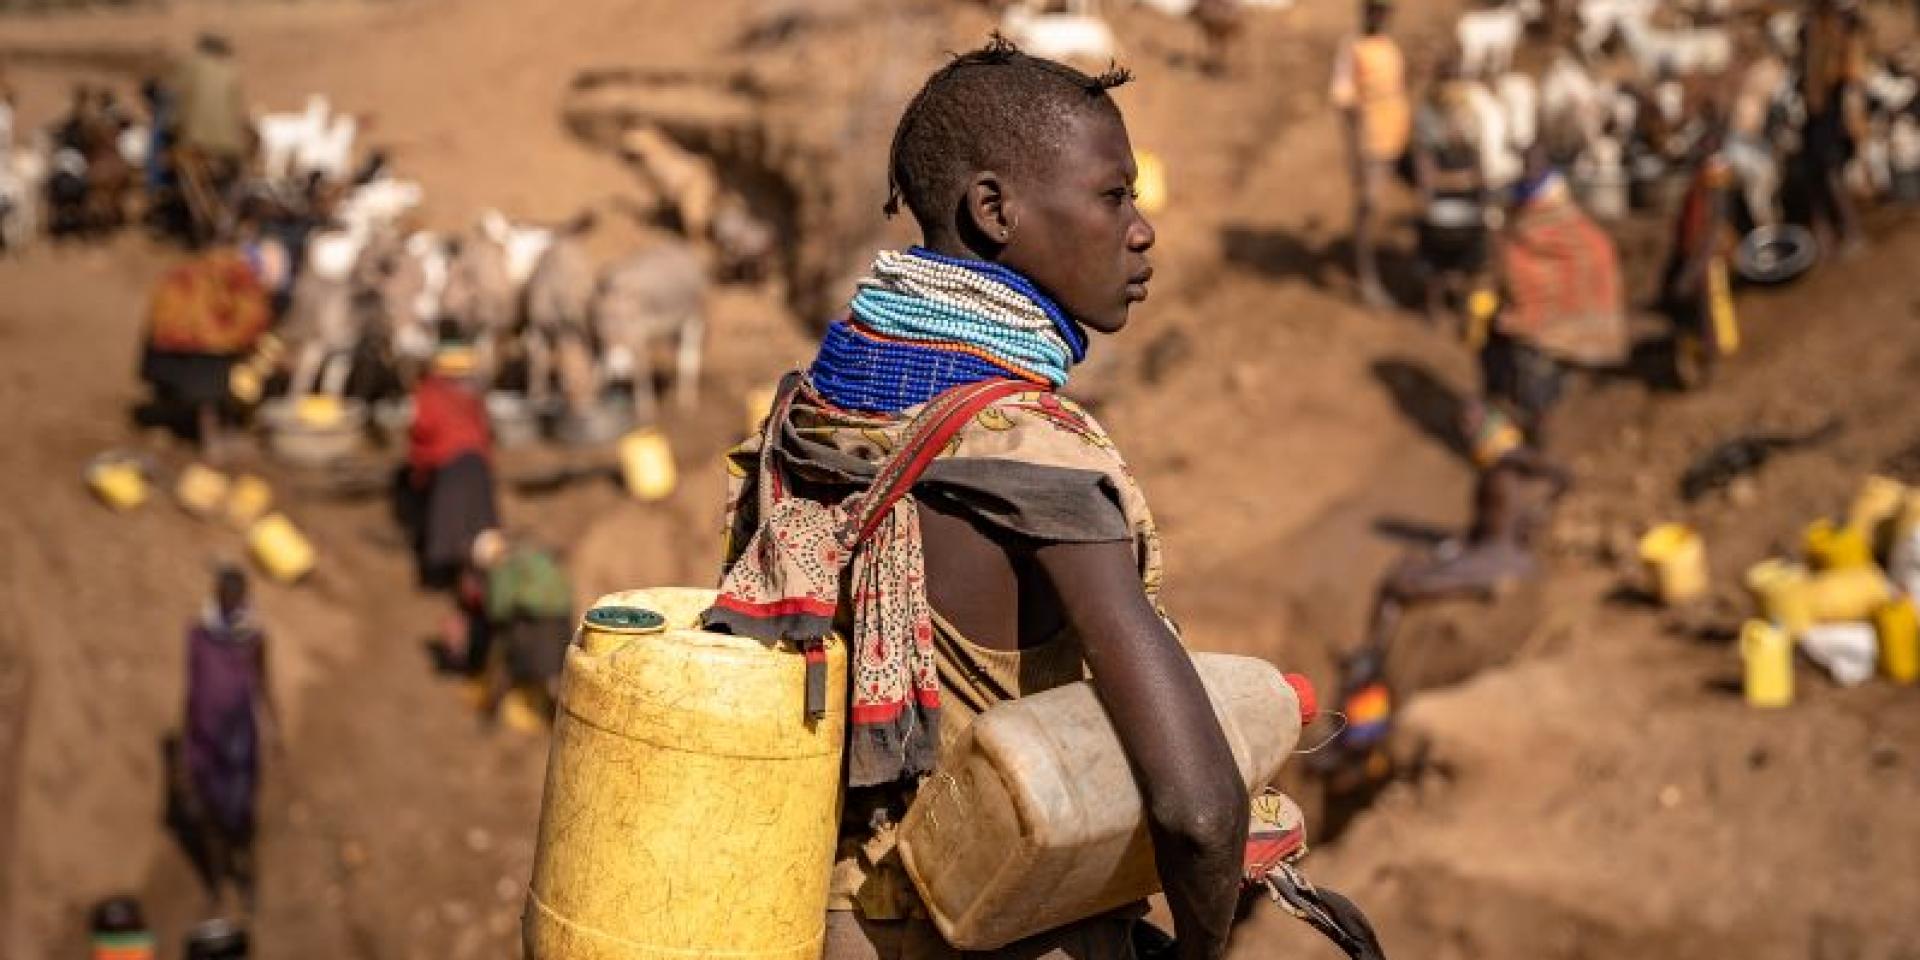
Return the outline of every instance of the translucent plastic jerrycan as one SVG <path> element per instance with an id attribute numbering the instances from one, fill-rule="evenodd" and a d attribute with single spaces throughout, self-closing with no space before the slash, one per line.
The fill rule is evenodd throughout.
<path id="1" fill-rule="evenodd" d="M 699 616 L 715 599 L 712 590 L 666 588 L 613 594 L 596 601 L 567 655 L 559 715 L 555 722 L 523 934 L 529 960 L 817 960 L 823 948 L 825 912 L 836 836 L 847 693 L 845 648 L 828 644 L 828 714 L 810 722 L 805 710 L 805 656 L 796 649 L 694 629 Z"/>
<path id="2" fill-rule="evenodd" d="M 1145 898 L 1159 887 L 1139 789 L 1110 722 L 1088 681 L 993 706 L 944 750 L 935 774 L 922 785 L 900 828 L 902 861 L 942 935 L 955 947 L 986 950 Z M 1302 720 L 1299 696 L 1274 666 L 1254 658 L 1199 653 L 1193 660 L 1226 734 L 1242 781 L 1254 792 L 1268 785 L 1298 741 Z"/>

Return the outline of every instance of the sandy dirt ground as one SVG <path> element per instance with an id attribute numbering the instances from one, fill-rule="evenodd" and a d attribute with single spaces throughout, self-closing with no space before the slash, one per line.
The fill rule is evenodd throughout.
<path id="1" fill-rule="evenodd" d="M 1750 343 L 1709 393 L 1673 395 L 1626 376 L 1579 381 L 1554 441 L 1578 477 L 1553 531 L 1550 581 L 1498 605 L 1442 607 L 1409 622 L 1402 668 L 1442 681 L 1409 706 L 1401 739 L 1426 755 L 1421 774 L 1386 789 L 1310 861 L 1314 874 L 1369 906 L 1396 958 L 1723 957 L 1908 960 L 1920 950 L 1920 697 L 1880 683 L 1842 691 L 1803 666 L 1794 709 L 1759 714 L 1741 704 L 1730 634 L 1746 611 L 1736 572 L 1791 543 L 1808 519 L 1840 509 L 1869 472 L 1912 465 L 1920 418 L 1908 386 L 1920 378 L 1920 230 L 1891 213 L 1876 219 L 1874 249 L 1788 288 L 1743 297 Z M 1196 73 L 1197 35 L 1141 9 L 1114 11 L 1125 56 L 1141 79 L 1120 93 L 1136 142 L 1164 157 L 1172 178 L 1153 297 L 1088 380 L 1153 499 L 1169 546 L 1169 599 L 1197 647 L 1259 654 L 1332 686 L 1332 651 L 1356 641 L 1378 573 L 1407 546 L 1379 532 L 1397 521 L 1458 528 L 1472 476 L 1445 426 L 1474 374 L 1458 343 L 1409 314 L 1373 315 L 1350 307 L 1341 150 L 1320 96 L 1334 39 L 1350 26 L 1348 4 L 1305 0 L 1293 11 L 1256 17 L 1228 80 Z M 87 903 L 118 890 L 143 896 L 171 951 L 205 907 L 184 859 L 161 829 L 160 738 L 179 721 L 185 623 L 199 605 L 209 561 L 242 549 L 237 535 L 160 503 L 119 516 L 90 501 L 79 473 L 98 451 L 131 446 L 178 465 L 187 452 L 132 425 L 136 347 L 148 285 L 179 253 L 130 233 L 97 246 L 40 246 L 0 262 L 0 541 L 0 957 L 76 956 Z M 311 583 L 259 590 L 290 734 L 266 775 L 257 955 L 261 958 L 512 958 L 546 751 L 543 737 L 479 730 L 460 687 L 434 676 L 421 646 L 445 608 L 413 590 L 404 553 L 381 503 L 329 496 L 317 479 L 262 463 L 293 517 L 314 535 L 323 565 Z M 366 117 L 402 172 L 427 184 L 430 222 L 457 227 L 485 207 L 547 221 L 644 192 L 621 162 L 571 137 L 558 118 L 570 81 L 584 69 L 698 70 L 734 56 L 742 30 L 808 6 L 791 0 L 574 0 L 553 6 L 495 0 L 299 4 L 177 3 L 161 12 L 0 18 L 0 60 L 30 122 L 49 120 L 76 79 L 120 85 L 209 25 L 233 36 L 259 106 L 293 110 L 312 91 Z M 642 507 L 604 483 L 507 498 L 508 519 L 566 544 L 582 600 L 619 587 L 709 581 L 717 555 L 721 451 L 738 438 L 740 396 L 808 356 L 804 326 L 774 284 L 729 288 L 714 306 L 713 370 L 700 407 L 669 424 L 685 483 L 667 504 Z M 991 21 L 968 4 L 902 3 L 910 28 L 800 33 L 782 61 L 824 71 L 861 57 L 898 86 L 984 36 Z M 1748 429 L 1802 429 L 1833 415 L 1845 424 L 1834 442 L 1769 463 L 1743 497 L 1680 503 L 1677 476 L 1707 446 Z M 1670 615 L 1637 602 L 1631 540 L 1653 522 L 1694 522 L 1709 542 L 1717 592 L 1701 609 Z M 1334 956 L 1269 909 L 1243 927 L 1235 957 Z M 1429 58 L 1454 4 L 1402 5 L 1415 59 Z M 878 234 L 882 157 L 846 155 L 869 171 Z M 619 226 L 595 242 L 607 256 L 644 235 Z M 1317 786 L 1294 771 L 1286 779 L 1317 812 Z M 812 6 L 859 17 L 869 6 L 826 0 Z"/>

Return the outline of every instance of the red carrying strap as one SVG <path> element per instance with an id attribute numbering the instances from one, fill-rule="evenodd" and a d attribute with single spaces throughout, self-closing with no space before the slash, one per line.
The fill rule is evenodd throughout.
<path id="1" fill-rule="evenodd" d="M 850 549 L 868 539 L 891 509 L 912 487 L 958 432 L 977 413 L 1001 399 L 1018 394 L 1046 392 L 1047 388 L 1023 381 L 1000 378 L 952 388 L 929 401 L 909 429 L 904 444 L 880 466 L 870 487 L 850 509 L 851 539 L 843 538 L 843 544 Z"/>

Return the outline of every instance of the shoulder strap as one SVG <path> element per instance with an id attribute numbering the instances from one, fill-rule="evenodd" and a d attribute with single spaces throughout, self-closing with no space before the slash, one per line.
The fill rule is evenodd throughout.
<path id="1" fill-rule="evenodd" d="M 868 489 L 849 513 L 851 538 L 844 541 L 849 548 L 865 541 L 891 509 L 912 487 L 958 432 L 977 413 L 1001 399 L 1018 394 L 1045 392 L 1047 388 L 1028 382 L 1008 379 L 996 379 L 955 387 L 930 400 L 910 427 L 900 448 L 881 465 Z"/>

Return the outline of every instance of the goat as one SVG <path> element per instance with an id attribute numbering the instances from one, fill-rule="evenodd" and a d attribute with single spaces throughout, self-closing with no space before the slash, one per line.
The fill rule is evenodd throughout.
<path id="1" fill-rule="evenodd" d="M 336 183 L 346 181 L 353 172 L 353 151 L 358 132 L 358 119 L 351 115 L 336 113 L 326 125 L 311 133 L 297 144 L 293 161 L 293 172 L 297 178 L 303 179 L 316 174 L 325 180 Z"/>
<path id="2" fill-rule="evenodd" d="M 585 214 L 555 232 L 527 281 L 524 298 L 526 323 L 523 335 L 528 362 L 528 397 L 537 410 L 548 402 L 558 358 L 558 370 L 568 410 L 576 415 L 585 414 L 595 395 L 590 358 L 596 278 L 582 238 L 595 222 L 592 214 Z"/>
<path id="3" fill-rule="evenodd" d="M 555 239 L 555 231 L 545 227 L 514 223 L 497 210 L 490 209 L 483 212 L 480 219 L 480 227 L 485 236 L 503 248 L 508 279 L 515 291 L 523 289 L 531 277 L 538 263 Z"/>
<path id="4" fill-rule="evenodd" d="M 16 144 L 6 154 L 0 154 L 0 249 L 11 251 L 25 247 L 42 226 L 42 199 L 50 169 L 44 141 L 40 141 L 24 146 Z"/>
<path id="5" fill-rule="evenodd" d="M 636 419 L 641 424 L 653 422 L 656 415 L 652 353 L 656 344 L 673 340 L 676 358 L 674 390 L 680 407 L 691 407 L 697 398 L 705 329 L 706 273 L 699 256 L 686 244 L 671 243 L 647 250 L 610 265 L 601 275 L 593 297 L 591 313 L 595 331 L 608 354 L 608 366 L 616 366 L 622 358 L 629 364 Z"/>
<path id="6" fill-rule="evenodd" d="M 1659 0 L 1580 0 L 1577 10 L 1579 29 L 1577 41 L 1582 52 L 1590 56 L 1597 54 L 1612 36 L 1625 30 L 1628 23 L 1645 25 L 1658 6 Z"/>
<path id="7" fill-rule="evenodd" d="M 1653 27 L 1645 19 L 1627 19 L 1620 22 L 1621 34 L 1629 50 L 1644 74 L 1650 76 L 1668 72 L 1678 75 L 1722 73 L 1731 65 L 1733 54 L 1732 37 L 1722 28 L 1661 29 Z"/>
<path id="8" fill-rule="evenodd" d="M 355 310 L 354 272 L 365 248 L 365 239 L 342 229 L 316 232 L 307 243 L 305 265 L 294 285 L 286 325 L 288 339 L 296 344 L 294 369 L 289 384 L 289 395 L 299 398 L 317 391 L 336 396 L 343 392 L 352 368 L 352 354 L 364 335 L 363 323 Z"/>
<path id="9" fill-rule="evenodd" d="M 330 108 L 328 99 L 324 95 L 314 94 L 308 98 L 304 111 L 300 113 L 271 113 L 263 115 L 255 121 L 262 175 L 268 179 L 283 180 L 292 178 L 303 146 L 318 141 L 326 135 Z"/>
<path id="10" fill-rule="evenodd" d="M 1524 26 L 1520 12 L 1512 7 L 1500 6 L 1470 11 L 1460 16 L 1456 26 L 1456 38 L 1460 48 L 1462 75 L 1479 78 L 1502 75 L 1510 71 L 1515 51 L 1520 41 Z"/>
<path id="11" fill-rule="evenodd" d="M 1501 75 L 1494 83 L 1494 91 L 1507 115 L 1507 140 L 1509 147 L 1517 153 L 1523 154 L 1533 147 L 1538 138 L 1539 126 L 1539 97 L 1537 88 L 1531 77 L 1517 72 Z"/>
<path id="12" fill-rule="evenodd" d="M 1024 4 L 1011 4 L 1002 16 L 1001 32 L 1028 53 L 1043 58 L 1062 61 L 1078 60 L 1091 63 L 1104 64 L 1114 60 L 1117 43 L 1110 28 L 1104 20 L 1088 11 L 1086 3 L 1069 3 L 1069 13 L 1041 13 Z"/>
<path id="13" fill-rule="evenodd" d="M 518 318 L 516 290 L 509 275 L 505 248 L 487 235 L 484 229 L 477 226 L 463 233 L 452 246 L 441 303 L 442 313 L 453 321 L 462 332 L 474 340 L 483 377 L 495 373 L 496 350 L 512 332 Z"/>

